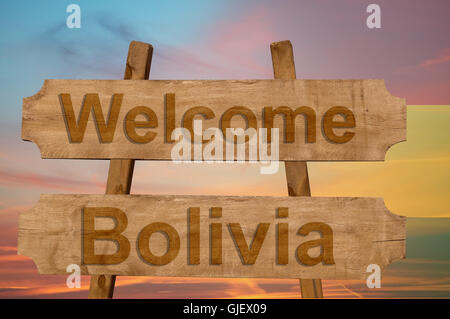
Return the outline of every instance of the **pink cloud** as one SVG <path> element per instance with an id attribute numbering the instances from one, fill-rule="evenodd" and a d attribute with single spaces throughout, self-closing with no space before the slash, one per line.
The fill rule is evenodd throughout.
<path id="1" fill-rule="evenodd" d="M 14 206 L 10 206 L 0 209 L 0 222 L 3 221 L 2 218 L 4 216 L 8 216 L 5 218 L 11 218 L 11 216 L 16 216 L 18 212 L 19 213 L 25 211 L 31 208 L 33 206 L 27 205 L 18 205 Z"/>
<path id="2" fill-rule="evenodd" d="M 446 82 L 440 83 L 424 83 L 420 85 L 405 85 L 394 87 L 390 92 L 396 96 L 405 97 L 408 105 L 445 105 L 450 103 L 450 92 L 448 89 L 450 83 Z"/>
<path id="3" fill-rule="evenodd" d="M 103 192 L 105 188 L 105 183 L 101 183 L 94 181 L 82 181 L 64 178 L 45 175 L 26 172 L 9 171 L 1 170 L 0 173 L 0 183 L 8 187 L 18 187 L 23 188 L 36 187 L 40 189 L 44 188 L 49 189 L 53 189 L 72 192 L 81 192 L 85 193 L 90 190 L 100 190 Z"/>
<path id="4" fill-rule="evenodd" d="M 428 67 L 441 64 L 444 63 L 450 62 L 450 47 L 442 49 L 435 55 L 435 57 L 425 60 L 420 66 L 424 67 Z"/>
<path id="5" fill-rule="evenodd" d="M 261 55 L 261 52 L 268 52 L 270 43 L 279 40 L 277 35 L 273 30 L 271 23 L 271 14 L 268 8 L 259 5 L 251 14 L 241 17 L 236 21 L 229 20 L 218 23 L 211 42 L 212 49 L 228 58 L 230 58 L 234 64 L 238 63 L 250 70 L 269 76 L 271 76 L 272 72 L 271 68 L 265 67 L 255 61 L 255 56 Z"/>
<path id="6" fill-rule="evenodd" d="M 166 62 L 163 66 L 157 65 L 152 67 L 157 70 L 156 75 L 159 79 L 161 77 L 166 78 L 167 76 L 173 69 L 177 72 L 184 70 L 179 66 L 183 63 L 183 67 L 187 69 L 187 66 L 192 66 L 198 72 L 199 69 L 201 74 L 207 72 L 222 74 L 227 72 L 226 68 L 221 67 L 219 64 L 208 63 L 204 57 L 200 56 L 201 52 L 193 54 L 184 49 L 177 47 L 161 43 L 155 45 L 155 57 L 160 58 Z M 151 77 L 154 78 L 152 71 Z M 174 76 L 178 77 L 179 75 Z M 161 70 L 161 72 L 157 71 Z"/>

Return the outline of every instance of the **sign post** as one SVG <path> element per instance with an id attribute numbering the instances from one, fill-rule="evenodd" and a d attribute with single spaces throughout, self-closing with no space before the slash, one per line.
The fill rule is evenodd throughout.
<path id="1" fill-rule="evenodd" d="M 381 198 L 329 198 L 311 197 L 306 162 L 318 160 L 383 160 L 389 147 L 406 139 L 406 101 L 393 96 L 387 91 L 383 80 L 296 80 L 292 44 L 288 41 L 273 43 L 271 49 L 275 80 L 219 81 L 136 81 L 148 79 L 153 48 L 148 44 L 133 41 L 130 45 L 124 81 L 86 80 L 46 80 L 40 92 L 23 100 L 22 139 L 37 143 L 43 158 L 110 159 L 106 195 L 42 195 L 38 205 L 19 217 L 18 253 L 33 258 L 41 274 L 65 273 L 68 264 L 79 264 L 83 275 L 92 275 L 89 298 L 112 298 L 116 275 L 273 278 L 300 278 L 302 298 L 323 298 L 321 279 L 365 279 L 368 264 L 376 264 L 383 268 L 391 262 L 405 257 L 405 218 L 388 212 Z M 177 196 L 129 195 L 135 160 L 172 160 L 182 153 L 181 161 L 233 162 L 248 154 L 245 160 L 274 162 L 285 161 L 289 197 Z M 227 135 L 231 132 L 244 132 L 241 145 Z"/>
<path id="2" fill-rule="evenodd" d="M 244 196 L 164 195 L 44 195 L 34 208 L 20 216 L 19 253 L 32 257 L 41 274 L 64 274 L 68 264 L 81 264 L 81 273 L 88 275 L 114 275 L 196 277 L 342 279 L 362 279 L 367 277 L 366 269 L 369 264 L 378 264 L 383 270 L 390 262 L 404 258 L 405 238 L 405 218 L 393 214 L 387 210 L 381 198 L 300 197 Z"/>
<path id="3" fill-rule="evenodd" d="M 124 80 L 146 80 L 149 78 L 153 49 L 152 45 L 142 42 L 133 41 L 130 43 L 124 76 Z M 108 173 L 108 177 L 105 194 L 129 194 L 130 192 L 134 168 L 134 159 L 111 159 Z M 89 298 L 112 298 L 114 290 L 116 275 L 105 275 L 95 275 L 91 277 L 89 292 Z"/>
<path id="4" fill-rule="evenodd" d="M 270 44 L 274 76 L 275 79 L 296 79 L 296 74 L 293 51 L 291 42 L 289 40 L 285 41 L 277 42 Z M 289 196 L 311 196 L 307 164 L 308 163 L 299 161 L 301 162 L 285 162 L 285 169 L 288 192 Z M 320 279 L 299 279 L 302 298 L 323 298 L 322 284 Z"/>

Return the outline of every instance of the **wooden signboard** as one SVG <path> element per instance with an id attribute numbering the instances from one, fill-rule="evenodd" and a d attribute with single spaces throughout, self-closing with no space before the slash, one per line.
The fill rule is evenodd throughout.
<path id="1" fill-rule="evenodd" d="M 43 195 L 35 208 L 19 217 L 19 253 L 31 257 L 42 274 L 65 274 L 67 265 L 76 264 L 81 266 L 82 274 L 99 274 L 163 276 L 298 278 L 344 279 L 359 279 L 367 277 L 366 269 L 369 264 L 378 264 L 382 268 L 391 262 L 403 258 L 405 253 L 405 218 L 389 213 L 381 198 L 243 197 L 221 196 L 106 195 Z"/>
<path id="2" fill-rule="evenodd" d="M 24 99 L 22 138 L 37 143 L 43 158 L 141 159 L 170 160 L 175 141 L 172 135 L 174 128 L 185 127 L 193 134 L 193 119 L 202 119 L 202 129 L 217 128 L 225 135 L 227 128 L 279 128 L 279 160 L 289 161 L 344 160 L 384 160 L 386 151 L 391 145 L 405 140 L 406 114 L 405 100 L 393 96 L 387 91 L 383 80 L 265 80 L 231 81 L 79 80 L 46 80 L 41 90 L 34 96 Z M 211 156 L 200 160 L 217 160 Z M 224 150 L 221 160 L 227 158 Z M 204 138 L 204 148 L 209 140 Z M 271 129 L 267 134 L 271 138 Z"/>
<path id="3" fill-rule="evenodd" d="M 275 80 L 227 81 L 148 81 L 153 48 L 149 44 L 133 41 L 130 45 L 123 81 L 87 80 L 46 80 L 39 93 L 23 100 L 22 139 L 36 142 L 43 158 L 110 159 L 106 195 L 42 195 L 38 205 L 20 216 L 19 225 L 18 253 L 33 258 L 41 274 L 66 274 L 66 267 L 71 264 L 79 264 L 83 274 L 92 275 L 89 298 L 112 298 L 116 275 L 300 278 L 302 297 L 322 298 L 321 279 L 354 279 L 367 277 L 366 269 L 369 264 L 377 264 L 382 268 L 405 256 L 405 218 L 390 213 L 380 198 L 311 198 L 305 161 L 328 160 L 383 160 L 388 147 L 406 139 L 406 108 L 404 99 L 394 97 L 387 91 L 383 80 L 296 80 L 292 48 L 289 40 L 271 44 Z M 194 136 L 193 121 L 201 119 L 200 144 L 202 150 L 215 140 L 201 135 L 209 128 L 225 133 L 228 128 L 247 128 L 267 131 L 269 144 L 279 144 L 279 160 L 286 161 L 286 173 L 290 197 L 174 196 L 129 195 L 135 159 L 170 160 L 173 148 L 178 142 L 173 135 L 177 128 L 186 128 L 189 135 Z M 228 154 L 212 157 L 201 151 L 202 160 L 229 160 Z M 279 137 L 273 140 L 270 133 L 279 130 Z M 251 143 L 246 142 L 247 154 Z"/>

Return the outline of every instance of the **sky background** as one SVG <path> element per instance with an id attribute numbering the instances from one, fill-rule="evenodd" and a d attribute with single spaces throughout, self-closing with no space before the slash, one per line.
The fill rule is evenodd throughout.
<path id="1" fill-rule="evenodd" d="M 314 162 L 308 164 L 312 196 L 382 196 L 392 213 L 408 216 L 407 260 L 391 265 L 383 276 L 382 289 L 366 289 L 362 281 L 324 281 L 324 296 L 337 298 L 416 297 L 450 297 L 450 133 L 450 19 L 450 0 L 419 1 L 415 0 L 377 1 L 336 0 L 286 1 L 25 1 L 3 1 L 0 13 L 0 200 L 0 297 L 86 297 L 90 278 L 84 277 L 82 289 L 66 289 L 64 276 L 39 276 L 30 258 L 17 256 L 17 215 L 35 205 L 41 193 L 104 193 L 109 162 L 88 160 L 42 160 L 36 145 L 20 140 L 22 99 L 39 91 L 45 79 L 122 79 L 129 42 L 135 40 L 151 43 L 154 48 L 150 79 L 273 79 L 269 44 L 288 39 L 293 43 L 297 78 L 316 79 L 351 78 L 383 78 L 392 95 L 407 98 L 407 141 L 394 146 L 388 151 L 385 162 Z M 136 162 L 132 193 L 151 194 L 288 195 L 283 164 L 276 175 L 260 175 L 258 164 L 175 165 L 169 162 Z M 116 298 L 263 297 L 298 298 L 300 294 L 297 280 L 204 279 L 182 278 L 120 277 L 117 281 Z M 366 8 L 371 2 L 381 5 L 381 29 L 368 29 Z M 81 6 L 81 29 L 68 29 L 66 8 L 71 2 Z"/>

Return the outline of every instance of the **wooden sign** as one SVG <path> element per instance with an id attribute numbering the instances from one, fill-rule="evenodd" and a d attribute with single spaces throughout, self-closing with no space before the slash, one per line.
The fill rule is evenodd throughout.
<path id="1" fill-rule="evenodd" d="M 177 143 L 172 134 L 177 127 L 184 127 L 194 136 L 193 119 L 202 119 L 202 129 L 215 128 L 226 135 L 226 128 L 252 128 L 257 131 L 266 127 L 269 142 L 273 128 L 279 128 L 279 160 L 288 161 L 345 160 L 383 160 L 388 147 L 406 139 L 406 107 L 404 99 L 394 97 L 387 91 L 383 80 L 261 80 L 239 81 L 186 81 L 124 80 L 120 81 L 100 80 L 46 80 L 41 90 L 36 95 L 24 99 L 23 110 L 22 138 L 37 143 L 43 158 L 139 159 L 170 160 L 173 147 Z M 224 147 L 223 158 L 209 157 L 202 152 L 200 160 L 221 160 L 226 158 L 226 152 Z M 201 135 L 204 149 L 211 140 Z"/>
<path id="2" fill-rule="evenodd" d="M 19 254 L 32 257 L 41 274 L 66 274 L 66 267 L 71 264 L 79 264 L 83 274 L 170 276 L 299 278 L 342 279 L 367 278 L 366 268 L 370 264 L 378 264 L 381 268 L 405 256 L 405 218 L 391 213 L 386 209 L 383 200 L 378 198 L 261 197 L 123 195 L 42 195 L 38 205 L 31 210 L 20 215 L 18 247 Z"/>

